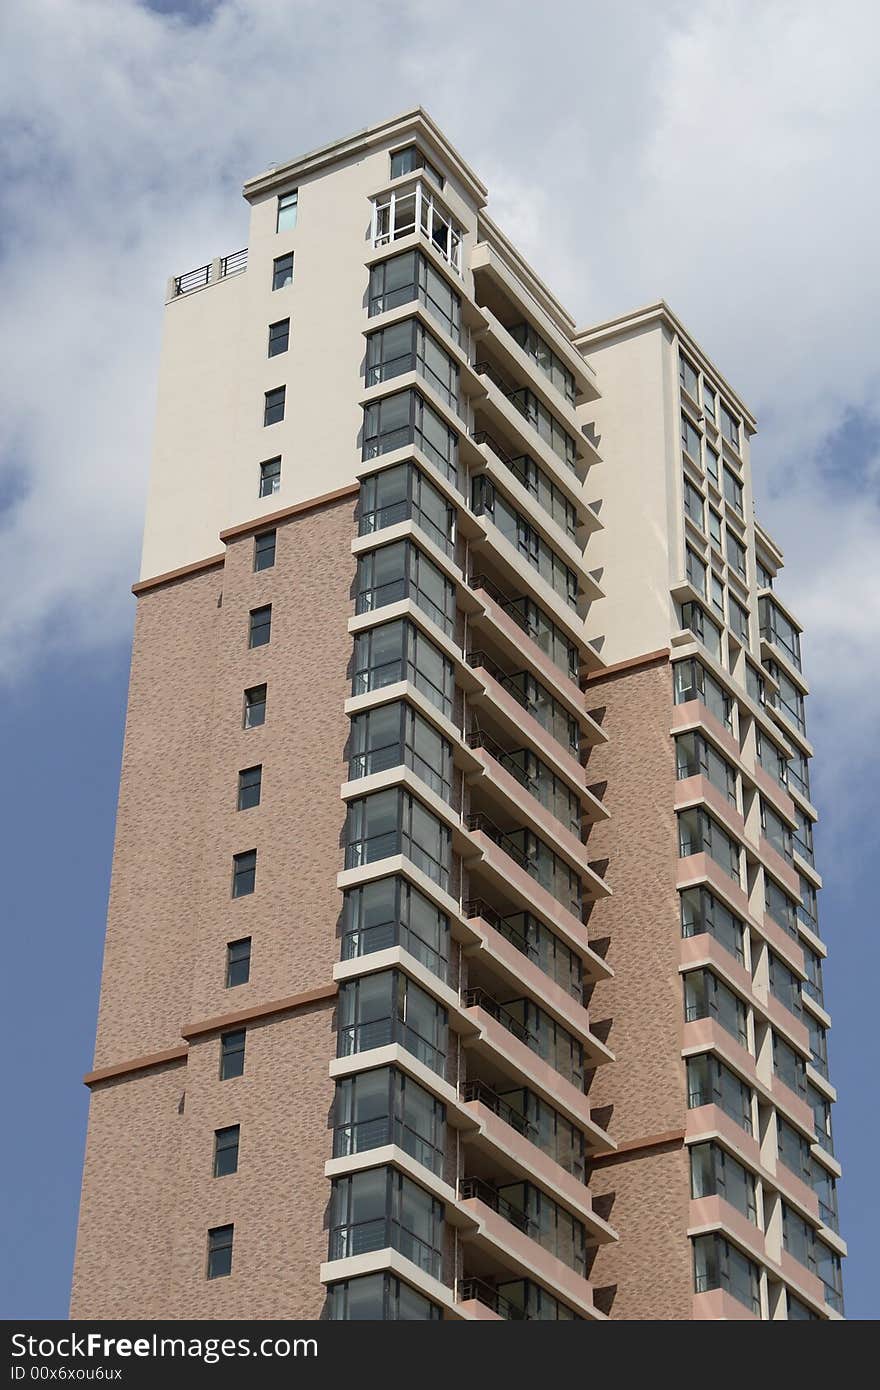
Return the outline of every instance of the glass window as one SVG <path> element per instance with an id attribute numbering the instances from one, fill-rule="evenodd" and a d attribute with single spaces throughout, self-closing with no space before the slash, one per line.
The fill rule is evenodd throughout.
<path id="1" fill-rule="evenodd" d="M 346 868 L 352 868 L 402 853 L 444 889 L 448 888 L 450 864 L 450 831 L 442 822 L 407 792 L 394 788 L 372 794 L 349 804 L 346 835 Z"/>
<path id="2" fill-rule="evenodd" d="M 237 898 L 251 894 L 255 891 L 255 882 L 257 854 L 256 850 L 252 850 L 233 855 L 233 874 L 232 897 Z"/>
<path id="3" fill-rule="evenodd" d="M 709 508 L 709 532 L 712 543 L 720 552 L 721 546 L 721 517 L 713 508 Z"/>
<path id="4" fill-rule="evenodd" d="M 759 617 L 761 634 L 766 641 L 779 647 L 787 659 L 799 672 L 802 668 L 800 632 L 781 611 L 770 598 L 764 597 L 759 600 Z"/>
<path id="5" fill-rule="evenodd" d="M 782 820 L 769 803 L 762 796 L 761 801 L 761 826 L 763 835 L 778 853 L 789 863 L 793 863 L 793 844 L 792 831 Z"/>
<path id="6" fill-rule="evenodd" d="M 509 334 L 571 405 L 575 405 L 576 395 L 576 386 L 574 376 L 541 335 L 529 324 L 523 321 L 508 328 Z"/>
<path id="7" fill-rule="evenodd" d="M 701 435 L 699 431 L 686 415 L 682 414 L 681 419 L 681 437 L 682 447 L 686 455 L 695 463 L 698 468 L 702 468 L 701 449 Z"/>
<path id="8" fill-rule="evenodd" d="M 438 1074 L 443 1075 L 447 1050 L 448 1024 L 447 1010 L 400 970 L 388 970 L 345 982 L 340 986 L 338 1014 L 337 1056 L 348 1056 L 397 1043 Z"/>
<path id="9" fill-rule="evenodd" d="M 706 448 L 706 473 L 717 490 L 719 487 L 719 457 L 717 452 L 707 441 Z"/>
<path id="10" fill-rule="evenodd" d="M 759 589 L 772 589 L 774 576 L 771 572 L 759 558 L 757 561 L 757 583 Z"/>
<path id="11" fill-rule="evenodd" d="M 408 390 L 388 396 L 365 407 L 363 433 L 362 456 L 365 461 L 408 445 L 415 445 L 423 451 L 430 462 L 457 487 L 458 483 L 458 437 L 416 391 Z"/>
<path id="12" fill-rule="evenodd" d="M 259 497 L 266 497 L 274 495 L 280 491 L 281 479 L 281 456 L 260 464 Z"/>
<path id="13" fill-rule="evenodd" d="M 729 621 L 730 628 L 743 645 L 748 646 L 750 638 L 749 629 L 749 614 L 743 606 L 730 592 L 728 595 Z"/>
<path id="14" fill-rule="evenodd" d="M 292 230 L 296 227 L 298 199 L 298 190 L 292 190 L 291 192 L 278 196 L 277 203 L 276 232 Z"/>
<path id="15" fill-rule="evenodd" d="M 709 672 L 694 657 L 684 661 L 676 662 L 673 668 L 674 676 L 674 699 L 676 704 L 686 703 L 692 700 L 699 700 L 724 728 L 733 731 L 733 700 Z"/>
<path id="16" fill-rule="evenodd" d="M 442 1309 L 405 1283 L 389 1273 L 378 1273 L 359 1277 L 331 1285 L 328 1290 L 329 1320 L 442 1320 Z"/>
<path id="17" fill-rule="evenodd" d="M 242 1075 L 244 1071 L 246 1034 L 246 1029 L 240 1029 L 221 1034 L 220 1043 L 220 1080 L 231 1079 Z"/>
<path id="18" fill-rule="evenodd" d="M 776 1111 L 777 1133 L 777 1147 L 779 1160 L 789 1171 L 808 1184 L 811 1182 L 812 1168 L 811 1147 L 809 1141 Z"/>
<path id="19" fill-rule="evenodd" d="M 769 951 L 769 981 L 771 994 L 787 1009 L 799 1019 L 803 1013 L 801 995 L 800 980 L 774 952 Z"/>
<path id="20" fill-rule="evenodd" d="M 252 942 L 251 937 L 246 937 L 227 944 L 226 971 L 225 984 L 228 989 L 248 982 L 250 975 L 251 949 Z"/>
<path id="21" fill-rule="evenodd" d="M 809 760 L 806 754 L 802 752 L 799 748 L 795 747 L 791 758 L 788 763 L 788 783 L 809 801 L 811 796 L 810 789 Z"/>
<path id="22" fill-rule="evenodd" d="M 250 648 L 255 648 L 269 643 L 271 635 L 271 620 L 272 608 L 271 604 L 262 606 L 250 611 L 249 618 L 249 640 L 248 644 Z"/>
<path id="23" fill-rule="evenodd" d="M 794 901 L 789 895 L 765 870 L 764 874 L 765 886 L 765 912 L 793 938 L 797 938 L 796 919 L 796 905 Z"/>
<path id="24" fill-rule="evenodd" d="M 725 465 L 723 470 L 724 496 L 725 500 L 740 517 L 744 517 L 743 492 L 742 484 L 732 471 Z"/>
<path id="25" fill-rule="evenodd" d="M 455 634 L 456 596 L 454 583 L 412 542 L 403 540 L 358 556 L 357 574 L 356 613 L 362 614 L 408 598 L 450 638 Z"/>
<path id="26" fill-rule="evenodd" d="M 680 353 L 679 358 L 679 373 L 681 386 L 687 391 L 694 401 L 698 401 L 698 375 L 696 370 L 686 357 Z"/>
<path id="27" fill-rule="evenodd" d="M 410 463 L 403 463 L 364 478 L 361 484 L 358 510 L 360 535 L 370 534 L 407 519 L 413 519 L 433 543 L 450 556 L 455 555 L 456 509 L 417 467 Z"/>
<path id="28" fill-rule="evenodd" d="M 382 688 L 399 681 L 409 681 L 449 718 L 453 713 L 454 669 L 451 660 L 409 621 L 397 620 L 358 634 L 355 639 L 353 684 L 352 693 L 356 695 Z"/>
<path id="29" fill-rule="evenodd" d="M 751 1221 L 757 1223 L 756 1191 L 754 1176 L 722 1147 L 714 1143 L 705 1143 L 690 1147 L 692 1198 L 699 1199 L 718 1195 L 727 1201 Z"/>
<path id="30" fill-rule="evenodd" d="M 704 776 L 735 806 L 737 801 L 735 768 L 700 734 L 694 732 L 677 736 L 675 743 L 677 778 L 681 780 L 696 776 Z"/>
<path id="31" fill-rule="evenodd" d="M 505 601 L 501 606 L 552 662 L 574 682 L 579 680 L 579 659 L 577 647 L 533 599 L 527 597 Z"/>
<path id="32" fill-rule="evenodd" d="M 719 614 L 723 620 L 725 615 L 724 596 L 724 585 L 720 578 L 713 571 L 711 574 L 711 590 L 710 594 L 712 606 Z"/>
<path id="33" fill-rule="evenodd" d="M 371 317 L 415 300 L 420 301 L 448 335 L 458 344 L 461 339 L 461 297 L 420 251 L 412 250 L 390 258 L 371 267 L 368 310 Z"/>
<path id="34" fill-rule="evenodd" d="M 767 734 L 760 730 L 756 730 L 756 752 L 759 766 L 783 788 L 787 787 L 787 761 L 785 755 L 779 747 Z M 763 682 L 758 678 L 763 689 Z M 755 699 L 760 691 L 756 691 Z"/>
<path id="35" fill-rule="evenodd" d="M 443 177 L 434 165 L 429 162 L 417 146 L 413 145 L 391 153 L 391 179 L 396 178 L 421 169 L 439 189 L 443 189 L 444 181 Z"/>
<path id="36" fill-rule="evenodd" d="M 740 447 L 740 428 L 739 421 L 728 409 L 722 400 L 720 411 L 721 417 L 721 431 L 724 438 L 738 451 Z"/>
<path id="37" fill-rule="evenodd" d="M 411 768 L 422 781 L 447 802 L 451 801 L 452 744 L 406 702 L 398 701 L 391 704 L 377 707 L 354 716 L 351 725 L 349 776 L 351 780 L 377 773 L 402 764 Z"/>
<path id="38" fill-rule="evenodd" d="M 213 1177 L 219 1177 L 234 1174 L 238 1169 L 240 1130 L 239 1124 L 215 1130 Z"/>
<path id="39" fill-rule="evenodd" d="M 804 961 L 808 979 L 802 983 L 802 990 L 818 1003 L 823 1006 L 823 997 L 822 958 L 803 938 L 801 942 L 804 953 Z"/>
<path id="40" fill-rule="evenodd" d="M 240 770 L 238 777 L 238 792 L 237 807 L 239 811 L 251 808 L 259 805 L 261 797 L 261 787 L 262 765 Z"/>
<path id="41" fill-rule="evenodd" d="M 744 963 L 744 923 L 706 888 L 689 888 L 680 893 L 682 933 L 684 937 L 696 936 L 705 932 L 711 935 L 742 964 Z"/>
<path id="42" fill-rule="evenodd" d="M 289 343 L 290 319 L 286 318 L 269 325 L 268 352 L 269 357 L 282 354 L 288 351 Z"/>
<path id="43" fill-rule="evenodd" d="M 580 728 L 578 722 L 568 711 L 530 672 L 520 671 L 507 676 L 496 667 L 491 673 L 505 689 L 509 691 L 523 708 L 565 749 L 580 759 Z M 482 653 L 471 653 L 475 665 L 482 664 Z"/>
<path id="44" fill-rule="evenodd" d="M 803 875 L 799 873 L 799 885 L 801 902 L 797 905 L 795 910 L 797 919 L 801 924 L 815 935 L 819 935 L 818 909 L 817 894 L 814 886 Z"/>
<path id="45" fill-rule="evenodd" d="M 450 932 L 449 918 L 404 878 L 393 876 L 373 881 L 345 894 L 342 959 L 352 959 L 399 945 L 442 979 L 447 980 Z"/>
<path id="46" fill-rule="evenodd" d="M 504 537 L 541 576 L 569 606 L 576 609 L 578 600 L 578 576 L 561 558 L 530 523 L 509 501 L 490 479 L 481 475 L 472 479 L 472 508 L 476 515 L 488 515 Z"/>
<path id="47" fill-rule="evenodd" d="M 721 631 L 717 623 L 708 616 L 700 605 L 694 602 L 681 604 L 680 610 L 682 628 L 690 630 L 696 638 L 716 660 L 721 661 Z"/>
<path id="48" fill-rule="evenodd" d="M 277 531 L 274 529 L 259 533 L 254 540 L 254 552 L 253 567 L 254 571 L 261 571 L 275 566 Z"/>
<path id="49" fill-rule="evenodd" d="M 705 563 L 689 545 L 686 549 L 686 573 L 688 581 L 704 599 L 707 595 L 706 584 L 707 567 Z"/>
<path id="50" fill-rule="evenodd" d="M 207 1279 L 211 1279 L 231 1275 L 232 1265 L 234 1226 L 230 1225 L 210 1229 L 208 1235 Z"/>
<path id="51" fill-rule="evenodd" d="M 568 468 L 575 472 L 578 453 L 578 443 L 568 432 L 538 397 L 526 386 L 508 393 L 507 397 L 549 447 Z"/>
<path id="52" fill-rule="evenodd" d="M 704 530 L 704 505 L 702 495 L 686 477 L 683 484 L 684 488 L 684 509 L 686 514 L 700 530 Z"/>
<path id="53" fill-rule="evenodd" d="M 806 1222 L 783 1201 L 782 1206 L 783 1248 L 795 1259 L 812 1272 L 815 1272 L 816 1264 L 814 1243 L 815 1237 L 814 1229 Z"/>
<path id="54" fill-rule="evenodd" d="M 446 1106 L 397 1068 L 386 1067 L 336 1081 L 333 1157 L 344 1157 L 392 1143 L 438 1176 L 442 1174 L 445 1150 Z"/>
<path id="55" fill-rule="evenodd" d="M 276 291 L 293 283 L 294 255 L 290 252 L 273 260 L 273 272 L 272 289 Z"/>
<path id="56" fill-rule="evenodd" d="M 731 1069 L 711 1054 L 705 1053 L 687 1059 L 688 1108 L 698 1108 L 708 1104 L 715 1104 L 748 1133 L 752 1133 L 751 1090 Z"/>
<path id="57" fill-rule="evenodd" d="M 329 1259 L 333 1260 L 345 1258 L 391 1247 L 436 1279 L 441 1277 L 444 1205 L 402 1173 L 389 1167 L 361 1171 L 333 1181 L 331 1198 Z"/>
<path id="58" fill-rule="evenodd" d="M 679 853 L 681 858 L 700 853 L 708 853 L 732 879 L 740 884 L 740 857 L 739 846 L 703 808 L 695 807 L 677 814 L 679 834 Z"/>
<path id="59" fill-rule="evenodd" d="M 735 1246 L 719 1235 L 713 1234 L 696 1237 L 693 1241 L 695 1292 L 700 1293 L 715 1289 L 723 1289 L 753 1312 L 756 1316 L 760 1316 L 760 1286 L 758 1266 Z"/>
<path id="60" fill-rule="evenodd" d="M 704 377 L 703 382 L 703 406 L 705 414 L 713 423 L 716 422 L 717 415 L 716 400 L 716 394 L 714 390 L 707 382 Z"/>
<path id="61" fill-rule="evenodd" d="M 806 1096 L 806 1065 L 804 1059 L 790 1047 L 779 1034 L 774 1031 L 772 1036 L 773 1068 L 774 1074 L 791 1090 L 801 1096 Z"/>
<path id="62" fill-rule="evenodd" d="M 265 393 L 263 425 L 267 426 L 279 422 L 284 419 L 286 387 L 282 386 L 271 390 Z"/>
<path id="63" fill-rule="evenodd" d="M 459 410 L 459 370 L 457 365 L 436 340 L 417 320 L 411 319 L 392 325 L 368 336 L 365 373 L 367 386 L 372 386 L 410 371 L 417 371 L 452 409 Z"/>
<path id="64" fill-rule="evenodd" d="M 436 252 L 460 273 L 461 266 L 462 231 L 433 193 L 420 179 L 414 186 L 395 189 L 373 203 L 372 239 L 374 246 L 382 246 L 418 232 L 428 240 Z"/>
<path id="65" fill-rule="evenodd" d="M 827 1153 L 834 1155 L 834 1150 L 831 1115 L 831 1103 L 808 1081 L 806 1098 L 813 1114 L 818 1143 L 822 1146 Z"/>
<path id="66" fill-rule="evenodd" d="M 822 1023 L 810 1013 L 804 1015 L 808 1030 L 811 1053 L 811 1064 L 816 1071 L 827 1079 L 828 1075 L 827 1031 Z"/>
<path id="67" fill-rule="evenodd" d="M 768 660 L 765 664 L 765 668 L 778 685 L 779 691 L 774 704 L 796 727 L 804 735 L 806 730 L 804 695 L 775 661 Z"/>
<path id="68" fill-rule="evenodd" d="M 691 1022 L 709 1018 L 716 1021 L 739 1042 L 742 1047 L 748 1050 L 747 1010 L 743 1001 L 711 971 L 705 969 L 688 972 L 685 977 L 685 1022 Z"/>
<path id="69" fill-rule="evenodd" d="M 747 550 L 729 527 L 726 530 L 726 549 L 728 562 L 733 569 L 744 581 L 748 582 L 747 563 Z"/>
<path id="70" fill-rule="evenodd" d="M 244 713 L 243 724 L 244 728 L 249 729 L 262 725 L 265 721 L 267 690 L 267 686 L 264 684 L 259 686 L 248 689 L 244 692 Z"/>

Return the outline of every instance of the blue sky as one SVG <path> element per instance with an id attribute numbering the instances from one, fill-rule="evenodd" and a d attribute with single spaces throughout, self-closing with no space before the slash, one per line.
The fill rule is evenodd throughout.
<path id="1" fill-rule="evenodd" d="M 874 1254 L 880 1240 L 874 1156 L 879 1145 L 874 1022 L 878 967 L 875 884 L 880 622 L 880 376 L 876 234 L 880 213 L 874 134 L 880 126 L 880 17 L 873 3 L 774 0 L 550 3 L 542 8 L 538 44 L 532 4 L 463 3 L 223 0 L 186 5 L 169 0 L 33 0 L 0 13 L 0 109 L 7 168 L 0 194 L 0 254 L 6 326 L 0 345 L 0 679 L 6 714 L 6 927 L 0 984 L 11 1055 L 10 1141 L 0 1151 L 6 1260 L 0 1273 L 0 1316 L 64 1317 L 74 1239 L 87 1099 L 79 1079 L 91 1062 L 134 600 L 166 278 L 245 244 L 247 223 L 239 188 L 245 176 L 421 101 L 490 186 L 490 211 L 584 324 L 664 296 L 753 408 L 762 428 L 752 448 L 760 518 L 787 552 L 782 592 L 803 620 L 821 824 L 816 841 L 827 884 L 820 901 L 832 1014 L 831 1065 L 840 1093 L 834 1127 L 845 1170 L 840 1206 L 851 1253 L 844 1276 L 849 1316 L 873 1319 L 879 1312 Z"/>

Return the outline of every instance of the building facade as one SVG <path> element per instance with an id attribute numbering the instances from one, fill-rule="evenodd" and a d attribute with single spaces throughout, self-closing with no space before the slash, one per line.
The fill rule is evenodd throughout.
<path id="1" fill-rule="evenodd" d="M 72 1304 L 72 1317 L 542 1319 L 838 1318 L 843 1314 L 822 969 L 799 624 L 776 587 L 782 553 L 753 518 L 747 408 L 664 303 L 582 331 L 486 214 L 486 189 L 420 108 L 251 179 L 249 247 L 169 282 L 154 456 L 137 611 Z"/>

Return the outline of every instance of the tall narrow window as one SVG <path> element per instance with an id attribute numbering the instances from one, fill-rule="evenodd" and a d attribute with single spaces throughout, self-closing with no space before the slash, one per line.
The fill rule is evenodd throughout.
<path id="1" fill-rule="evenodd" d="M 226 971 L 226 987 L 231 988 L 248 982 L 250 973 L 251 951 L 252 938 L 246 937 L 227 944 Z"/>
<path id="2" fill-rule="evenodd" d="M 232 1269 L 233 1240 L 234 1228 L 232 1224 L 211 1229 L 208 1233 L 208 1245 L 207 1278 L 212 1279 L 229 1275 Z"/>
<path id="3" fill-rule="evenodd" d="M 271 636 L 271 605 L 265 605 L 250 611 L 249 617 L 249 647 L 253 648 L 268 644 Z"/>
<path id="4" fill-rule="evenodd" d="M 260 464 L 260 473 L 259 496 L 266 497 L 274 495 L 280 491 L 281 479 L 281 456 L 267 461 Z"/>
<path id="5" fill-rule="evenodd" d="M 218 1177 L 234 1174 L 238 1168 L 240 1125 L 235 1125 L 215 1130 L 213 1176 Z"/>
<path id="6" fill-rule="evenodd" d="M 273 274 L 272 287 L 274 291 L 292 284 L 294 268 L 294 256 L 292 252 L 275 259 L 273 263 Z"/>
<path id="7" fill-rule="evenodd" d="M 284 420 L 285 406 L 286 387 L 282 386 L 266 392 L 264 400 L 264 427 Z"/>
<path id="8" fill-rule="evenodd" d="M 259 806 L 261 797 L 261 788 L 262 766 L 258 765 L 239 772 L 238 781 L 238 794 L 237 807 L 239 811 Z"/>
<path id="9" fill-rule="evenodd" d="M 298 190 L 294 190 L 286 194 L 279 195 L 277 202 L 276 232 L 287 231 L 294 229 L 296 225 L 298 204 Z"/>
<path id="10" fill-rule="evenodd" d="M 254 571 L 260 571 L 274 566 L 275 560 L 277 531 L 273 529 L 269 531 L 263 532 L 256 536 L 254 542 L 254 556 L 253 567 Z"/>
<path id="11" fill-rule="evenodd" d="M 221 1034 L 220 1069 L 220 1079 L 224 1080 L 238 1077 L 242 1075 L 244 1071 L 246 1032 L 245 1029 L 241 1029 Z"/>
<path id="12" fill-rule="evenodd" d="M 255 882 L 257 851 L 253 850 L 233 855 L 233 876 L 232 897 L 237 898 L 251 894 L 255 891 Z"/>
<path id="13" fill-rule="evenodd" d="M 246 690 L 244 697 L 244 707 L 243 728 L 250 729 L 260 726 L 265 723 L 267 692 L 267 688 L 264 684 Z"/>
<path id="14" fill-rule="evenodd" d="M 289 344 L 290 319 L 287 318 L 269 325 L 268 356 L 272 357 L 287 352 Z"/>

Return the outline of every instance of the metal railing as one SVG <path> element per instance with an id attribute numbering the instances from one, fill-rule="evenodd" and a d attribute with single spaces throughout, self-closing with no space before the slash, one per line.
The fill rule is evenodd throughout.
<path id="1" fill-rule="evenodd" d="M 443 1253 L 431 1246 L 397 1221 L 384 1217 L 370 1220 L 342 1225 L 332 1228 L 330 1235 L 330 1260 L 341 1259 L 388 1247 L 395 1249 L 427 1273 L 439 1279 Z"/>
<path id="2" fill-rule="evenodd" d="M 397 1042 L 433 1070 L 442 1075 L 445 1069 L 446 1053 L 437 1047 L 402 1020 L 394 1016 L 345 1026 L 338 1029 L 338 1056 L 348 1056 L 386 1046 Z"/>
<path id="3" fill-rule="evenodd" d="M 441 980 L 446 981 L 449 975 L 449 960 L 401 922 L 387 922 L 364 928 L 355 928 L 343 935 L 342 942 L 342 960 L 351 960 L 400 945 Z"/>
<path id="4" fill-rule="evenodd" d="M 208 285 L 210 281 L 211 263 L 209 263 L 174 278 L 175 296 L 181 296 Z"/>
<path id="5" fill-rule="evenodd" d="M 549 979 L 567 991 L 579 1004 L 583 1005 L 583 979 L 579 983 L 576 979 L 564 978 L 565 972 L 560 972 L 563 978 L 550 970 L 538 947 L 513 926 L 511 922 L 484 900 L 480 899 L 472 899 L 465 902 L 463 909 L 466 918 L 481 917 L 521 953 L 534 963 Z M 537 924 L 539 931 L 546 931 L 549 937 L 555 936 L 536 919 L 533 919 Z M 519 917 L 525 914 L 514 914 Z"/>
<path id="6" fill-rule="evenodd" d="M 537 1224 L 532 1221 L 524 1210 L 515 1206 L 494 1187 L 483 1179 L 477 1178 L 460 1179 L 458 1186 L 458 1200 L 478 1199 L 495 1211 L 507 1221 L 525 1234 L 532 1236 Z"/>
<path id="7" fill-rule="evenodd" d="M 216 280 L 213 272 L 215 264 L 218 268 L 216 279 L 222 279 L 247 270 L 248 248 L 246 247 L 219 259 L 217 262 L 211 262 L 173 278 L 174 297 L 179 297 L 205 287 Z"/>
<path id="8" fill-rule="evenodd" d="M 457 1297 L 457 1302 L 478 1301 L 498 1314 L 501 1318 L 509 1320 L 521 1320 L 525 1318 L 525 1314 L 489 1284 L 480 1279 L 468 1278 L 460 1282 Z"/>
<path id="9" fill-rule="evenodd" d="M 334 1129 L 333 1157 L 345 1157 L 394 1143 L 405 1152 L 437 1175 L 441 1174 L 444 1158 L 444 1152 L 398 1118 L 387 1115 L 363 1121 L 338 1125 Z"/>
<path id="10" fill-rule="evenodd" d="M 467 735 L 467 746 L 473 748 L 483 748 L 525 789 L 540 802 L 540 786 L 515 760 L 515 751 L 507 751 L 489 734 L 481 730 L 475 730 Z"/>
<path id="11" fill-rule="evenodd" d="M 523 1024 L 490 994 L 482 988 L 471 988 L 462 993 L 462 1003 L 465 1008 L 480 1007 L 532 1050 L 537 1050 L 533 1045 L 538 1041 Z"/>
<path id="12" fill-rule="evenodd" d="M 248 248 L 245 247 L 220 259 L 220 279 L 243 271 L 247 268 Z"/>
<path id="13" fill-rule="evenodd" d="M 474 813 L 468 815 L 465 820 L 466 828 L 470 831 L 480 831 L 484 833 L 518 864 L 526 872 L 532 876 L 528 858 L 505 831 L 500 830 L 484 813 Z"/>
<path id="14" fill-rule="evenodd" d="M 534 1143 L 539 1129 L 487 1085 L 479 1081 L 471 1081 L 464 1084 L 461 1090 L 461 1099 L 465 1102 L 478 1102 L 483 1104 L 513 1129 Z"/>

